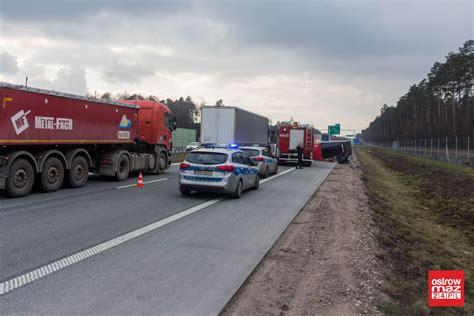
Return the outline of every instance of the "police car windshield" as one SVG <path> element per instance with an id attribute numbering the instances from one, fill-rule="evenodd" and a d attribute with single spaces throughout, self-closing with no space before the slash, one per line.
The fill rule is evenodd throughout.
<path id="1" fill-rule="evenodd" d="M 253 157 L 258 156 L 260 154 L 259 150 L 253 149 L 240 149 L 246 154 L 248 155 L 246 156 Z"/>
<path id="2" fill-rule="evenodd" d="M 197 152 L 192 152 L 187 156 L 186 160 L 190 163 L 201 164 L 210 165 L 217 164 L 221 164 L 226 162 L 228 158 L 228 155 L 223 153 L 219 153 Z"/>

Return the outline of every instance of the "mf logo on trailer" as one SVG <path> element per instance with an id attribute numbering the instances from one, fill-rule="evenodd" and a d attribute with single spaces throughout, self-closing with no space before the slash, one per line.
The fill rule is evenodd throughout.
<path id="1" fill-rule="evenodd" d="M 13 116 L 11 117 L 11 121 L 15 130 L 17 135 L 21 134 L 23 132 L 30 127 L 27 119 L 27 115 L 30 114 L 30 111 L 24 112 L 24 110 L 21 110 L 21 111 L 17 113 Z"/>

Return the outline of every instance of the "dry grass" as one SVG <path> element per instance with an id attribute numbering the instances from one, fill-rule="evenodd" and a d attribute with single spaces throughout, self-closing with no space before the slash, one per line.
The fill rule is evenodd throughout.
<path id="1" fill-rule="evenodd" d="M 405 156 L 390 150 L 357 147 L 356 150 L 363 169 L 363 178 L 369 194 L 369 202 L 376 222 L 381 228 L 378 238 L 382 251 L 379 255 L 388 266 L 388 285 L 387 292 L 395 303 L 388 303 L 381 307 L 387 314 L 417 314 L 474 313 L 472 299 L 474 292 L 471 279 L 474 274 L 474 188 L 474 172 L 467 167 L 447 164 L 429 160 Z M 428 309 L 427 304 L 427 271 L 436 269 L 449 270 L 456 269 L 465 270 L 465 308 L 444 308 Z"/>
<path id="2" fill-rule="evenodd" d="M 184 153 L 173 153 L 171 157 L 172 161 L 172 163 L 176 163 L 181 162 L 183 161 L 187 154 L 186 152 Z"/>

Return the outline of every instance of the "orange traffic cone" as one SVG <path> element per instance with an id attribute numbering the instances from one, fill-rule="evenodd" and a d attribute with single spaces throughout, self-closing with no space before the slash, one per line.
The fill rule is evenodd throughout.
<path id="1" fill-rule="evenodd" d="M 141 172 L 140 171 L 136 187 L 139 188 L 143 188 L 144 186 L 143 177 Z"/>

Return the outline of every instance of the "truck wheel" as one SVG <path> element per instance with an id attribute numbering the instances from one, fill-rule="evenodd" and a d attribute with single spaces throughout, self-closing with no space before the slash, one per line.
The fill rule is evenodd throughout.
<path id="1" fill-rule="evenodd" d="M 241 181 L 240 179 L 237 185 L 236 189 L 232 195 L 232 197 L 236 199 L 240 199 L 242 195 L 243 187 L 242 179 Z"/>
<path id="2" fill-rule="evenodd" d="M 59 159 L 55 157 L 51 157 L 46 160 L 43 166 L 43 170 L 41 174 L 41 186 L 44 192 L 52 192 L 56 191 L 60 189 L 63 183 L 64 177 L 64 169 L 63 165 Z"/>
<path id="3" fill-rule="evenodd" d="M 165 172 L 167 165 L 167 158 L 164 152 L 162 151 L 161 151 L 158 156 L 157 163 L 157 174 L 161 174 Z"/>
<path id="4" fill-rule="evenodd" d="M 268 178 L 269 174 L 269 168 L 267 165 L 264 172 L 263 178 Z"/>
<path id="5" fill-rule="evenodd" d="M 115 172 L 115 176 L 118 181 L 123 181 L 127 179 L 128 179 L 130 171 L 130 163 L 128 157 L 123 154 L 119 157 L 117 165 L 117 171 Z"/>
<path id="6" fill-rule="evenodd" d="M 32 189 L 34 183 L 35 173 L 32 166 L 28 160 L 24 159 L 18 159 L 12 164 L 9 175 L 7 179 L 6 188 L 9 196 L 14 198 L 19 197 L 26 196 Z"/>
<path id="7" fill-rule="evenodd" d="M 73 160 L 69 172 L 69 178 L 68 176 L 69 183 L 71 187 L 76 188 L 83 187 L 86 183 L 88 179 L 89 169 L 87 161 L 84 157 L 80 156 L 76 156 Z"/>
<path id="8" fill-rule="evenodd" d="M 278 163 L 275 168 L 274 174 L 278 174 Z"/>

